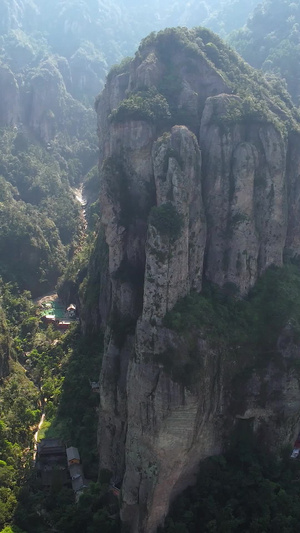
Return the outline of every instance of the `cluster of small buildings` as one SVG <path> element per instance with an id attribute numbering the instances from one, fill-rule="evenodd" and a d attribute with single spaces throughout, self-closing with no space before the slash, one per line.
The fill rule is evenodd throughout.
<path id="1" fill-rule="evenodd" d="M 87 486 L 84 478 L 83 473 L 82 466 L 80 462 L 80 457 L 78 449 L 74 447 L 70 447 L 66 449 L 66 451 L 68 464 L 68 468 L 71 479 L 72 487 L 74 492 L 76 496 L 76 501 Z"/>
<path id="2" fill-rule="evenodd" d="M 84 478 L 79 452 L 76 447 L 71 447 L 67 448 L 60 439 L 53 439 L 47 438 L 41 440 L 38 444 L 37 448 L 36 463 L 37 476 L 44 488 L 50 488 L 55 482 L 67 486 L 71 485 L 75 494 L 76 501 L 87 486 L 87 482 Z"/>
<path id="3" fill-rule="evenodd" d="M 50 488 L 55 481 L 62 485 L 68 485 L 70 481 L 67 465 L 66 456 L 66 448 L 60 439 L 42 439 L 37 446 L 36 463 L 37 476 L 41 481 L 42 486 Z"/>
<path id="4" fill-rule="evenodd" d="M 300 451 L 300 432 L 295 442 L 293 447 L 293 451 L 290 457 L 293 459 L 294 459 L 298 458 Z"/>
<path id="5" fill-rule="evenodd" d="M 69 305 L 66 310 L 63 308 L 58 308 L 58 312 L 56 312 L 56 309 L 52 302 L 47 302 L 49 303 L 44 304 L 44 312 L 42 316 L 42 320 L 47 324 L 51 324 L 58 329 L 63 330 L 67 330 L 72 322 L 77 319 L 77 312 L 76 307 L 73 303 Z"/>

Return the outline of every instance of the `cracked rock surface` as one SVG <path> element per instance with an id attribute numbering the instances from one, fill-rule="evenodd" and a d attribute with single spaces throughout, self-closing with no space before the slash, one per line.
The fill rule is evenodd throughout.
<path id="1" fill-rule="evenodd" d="M 192 349 L 201 364 L 201 371 L 192 387 L 173 377 L 166 371 L 166 363 L 173 355 L 183 360 L 189 348 L 182 337 L 164 326 L 163 318 L 179 299 L 193 290 L 200 292 L 204 278 L 219 285 L 234 284 L 243 296 L 270 265 L 282 266 L 284 253 L 299 255 L 299 225 L 300 203 L 299 187 L 300 161 L 298 152 L 299 134 L 285 136 L 274 122 L 248 115 L 246 120 L 227 120 L 243 99 L 233 91 L 225 76 L 201 50 L 197 56 L 179 44 L 167 58 L 159 40 L 144 44 L 126 69 L 111 76 L 97 104 L 101 171 L 101 222 L 109 254 L 108 266 L 105 272 L 106 290 L 100 294 L 99 306 L 102 324 L 105 329 L 105 349 L 100 380 L 99 449 L 101 468 L 110 469 L 115 482 L 122 482 L 122 519 L 129 524 L 132 533 L 154 533 L 163 521 L 174 497 L 193 481 L 200 460 L 223 450 L 237 417 L 252 421 L 256 431 L 272 433 L 272 446 L 281 447 L 293 439 L 298 430 L 300 402 L 299 383 L 290 361 L 300 359 L 300 350 L 291 338 L 278 344 L 282 367 L 279 371 L 271 362 L 260 372 L 254 370 L 241 380 L 245 363 L 212 346 L 196 331 Z M 130 106 L 130 94 L 153 94 L 153 87 L 164 92 L 172 118 L 168 122 L 137 115 L 135 108 L 123 115 L 122 120 L 112 119 L 121 104 Z"/>

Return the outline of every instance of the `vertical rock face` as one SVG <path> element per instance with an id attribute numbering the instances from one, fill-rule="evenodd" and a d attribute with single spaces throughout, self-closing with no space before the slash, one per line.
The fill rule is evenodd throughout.
<path id="1" fill-rule="evenodd" d="M 207 265 L 206 274 L 209 279 L 221 286 L 228 282 L 235 283 L 243 294 L 255 283 L 258 276 L 270 265 L 281 265 L 287 231 L 286 146 L 280 133 L 272 125 L 248 124 L 233 124 L 225 129 L 216 124 L 216 116 L 222 116 L 239 97 L 228 95 L 222 95 L 207 99 L 202 117 L 199 142 L 203 153 L 204 177 L 204 195 L 207 215 L 211 221 L 207 243 Z"/>
<path id="2" fill-rule="evenodd" d="M 201 192 L 201 157 L 197 141 L 194 135 L 184 126 L 176 126 L 171 129 L 171 134 L 160 138 L 154 143 L 152 156 L 156 195 L 156 202 L 157 210 L 150 219 L 146 249 L 146 258 L 143 305 L 143 319 L 148 321 L 152 319 L 163 318 L 167 311 L 171 309 L 179 298 L 186 295 L 191 289 L 201 291 L 203 261 L 206 238 L 206 225 Z M 178 228 L 178 236 L 172 234 L 177 221 L 172 219 L 168 222 L 167 217 L 171 217 L 172 213 L 165 208 L 170 205 L 174 206 L 174 214 L 177 218 Z M 160 224 L 165 225 L 169 223 L 171 227 L 165 234 L 160 231 Z"/>
<path id="3" fill-rule="evenodd" d="M 91 113 L 78 102 L 74 100 L 67 91 L 63 75 L 68 76 L 60 59 L 56 60 L 50 59 L 41 63 L 38 69 L 29 75 L 28 82 L 28 89 L 25 93 L 23 90 L 21 94 L 22 100 L 22 117 L 24 122 L 36 136 L 45 142 L 52 141 L 58 131 L 65 131 L 67 134 L 80 136 L 82 130 Z"/>
<path id="4" fill-rule="evenodd" d="M 299 134 L 292 134 L 289 139 L 287 161 L 287 186 L 288 208 L 288 229 L 285 250 L 287 257 L 295 257 L 299 256 L 300 244 L 299 224 L 300 210 L 300 183 L 299 179 L 300 175 L 300 161 L 299 146 L 300 138 Z"/>
<path id="5" fill-rule="evenodd" d="M 20 118 L 19 103 L 19 87 L 17 82 L 13 74 L 7 66 L 0 65 L 0 92 L 1 96 L 0 103 L 0 124 L 7 126 L 13 126 L 18 123 Z"/>
<path id="6" fill-rule="evenodd" d="M 81 137 L 85 135 L 88 128 L 95 119 L 93 111 L 85 107 L 73 98 L 67 90 L 71 84 L 71 76 L 68 62 L 62 58 L 52 57 L 47 60 L 42 60 L 38 66 L 31 67 L 32 58 L 26 58 L 26 49 L 23 57 L 20 51 L 16 53 L 15 61 L 11 60 L 11 68 L 4 64 L 0 64 L 0 88 L 1 92 L 0 107 L 0 126 L 8 126 L 25 127 L 37 138 L 46 143 L 54 139 L 58 132 L 62 132 L 67 135 Z"/>
<path id="7" fill-rule="evenodd" d="M 9 373 L 10 352 L 11 348 L 11 340 L 9 336 L 5 315 L 1 307 L 0 308 L 0 381 L 8 375 Z"/>
<path id="8" fill-rule="evenodd" d="M 37 6 L 30 0 L 2 0 L 0 8 L 0 27 L 2 35 L 10 31 L 18 28 L 24 24 L 24 22 L 29 29 L 33 24 L 33 20 L 36 20 L 37 10 L 38 12 Z"/>
<path id="9" fill-rule="evenodd" d="M 107 297 L 100 299 L 99 309 L 106 309 L 101 321 L 106 329 L 105 350 L 100 380 L 101 404 L 99 423 L 99 448 L 101 468 L 110 469 L 114 482 L 122 482 L 122 519 L 129 524 L 132 532 L 154 532 L 165 517 L 171 500 L 192 481 L 200 460 L 223 449 L 237 416 L 254 421 L 254 429 L 270 428 L 279 447 L 294 437 L 299 419 L 299 385 L 288 362 L 300 358 L 300 352 L 291 339 L 280 344 L 279 351 L 283 370 L 278 371 L 270 362 L 259 375 L 252 371 L 243 383 L 238 402 L 233 390 L 247 363 L 232 359 L 225 352 L 210 345 L 199 332 L 194 332 L 192 348 L 179 335 L 165 327 L 163 318 L 179 299 L 193 290 L 201 292 L 203 278 L 222 286 L 229 284 L 244 296 L 269 265 L 282 265 L 284 252 L 294 256 L 299 255 L 299 209 L 298 181 L 300 160 L 297 151 L 298 132 L 286 137 L 284 122 L 287 115 L 295 130 L 293 110 L 278 106 L 267 112 L 267 87 L 263 85 L 261 96 L 266 105 L 257 112 L 252 100 L 232 93 L 238 91 L 220 66 L 222 61 L 237 71 L 239 80 L 248 75 L 246 86 L 251 86 L 253 73 L 207 31 L 171 30 L 146 40 L 134 59 L 125 69 L 110 75 L 105 88 L 97 103 L 101 162 L 101 219 L 109 254 L 108 267 L 104 274 L 110 285 L 110 310 L 107 309 Z M 183 362 L 190 350 L 201 364 L 201 372 L 191 386 L 182 375 L 170 375 L 167 366 L 174 359 Z"/>

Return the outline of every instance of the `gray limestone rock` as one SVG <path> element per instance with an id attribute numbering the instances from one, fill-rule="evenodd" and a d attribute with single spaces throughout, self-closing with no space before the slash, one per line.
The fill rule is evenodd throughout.
<path id="1" fill-rule="evenodd" d="M 0 92 L 1 96 L 0 103 L 0 124 L 6 126 L 14 126 L 19 123 L 20 117 L 20 102 L 19 87 L 16 79 L 10 69 L 6 66 L 0 64 Z"/>
<path id="2" fill-rule="evenodd" d="M 204 177 L 203 196 L 207 215 L 210 221 L 207 243 L 207 261 L 206 276 L 212 281 L 222 286 L 227 282 L 234 283 L 242 293 L 246 293 L 259 276 L 270 264 L 281 266 L 287 230 L 286 161 L 287 149 L 281 134 L 270 124 L 250 124 L 246 127 L 242 124 L 233 123 L 228 126 L 221 123 L 216 123 L 216 116 L 226 115 L 226 109 L 239 97 L 228 95 L 220 95 L 212 98 L 208 98 L 203 113 L 200 131 L 200 145 L 203 156 L 203 173 Z"/>
<path id="3" fill-rule="evenodd" d="M 191 331 L 192 347 L 178 334 L 165 328 L 163 319 L 181 297 L 193 290 L 201 292 L 203 278 L 222 286 L 230 283 L 243 297 L 270 265 L 282 265 L 283 254 L 299 255 L 299 176 L 298 133 L 286 137 L 274 119 L 277 107 L 270 104 L 271 120 L 252 113 L 231 115 L 232 110 L 243 108 L 243 97 L 232 94 L 232 88 L 226 76 L 206 57 L 202 40 L 186 48 L 179 39 L 166 51 L 158 37 L 140 49 L 135 58 L 121 71 L 111 74 L 97 103 L 100 152 L 101 194 L 100 198 L 102 226 L 109 251 L 109 260 L 105 275 L 110 284 L 110 299 L 103 298 L 102 326 L 106 329 L 105 349 L 100 380 L 99 443 L 100 466 L 111 471 L 113 480 L 122 482 L 122 519 L 130 524 L 131 533 L 154 533 L 163 521 L 175 496 L 193 481 L 200 460 L 221 452 L 237 420 L 251 423 L 256 431 L 272 430 L 272 443 L 279 447 L 289 442 L 296 434 L 300 407 L 299 382 L 291 361 L 299 360 L 300 352 L 291 335 L 282 334 L 278 346 L 281 370 L 270 361 L 262 371 L 256 371 L 247 353 L 225 353 L 223 348 L 212 346 L 198 331 Z M 132 107 L 136 91 L 146 95 L 163 95 L 169 105 L 171 120 L 155 120 L 155 106 L 152 114 L 139 113 L 139 98 Z M 120 104 L 126 100 L 127 110 L 120 121 L 113 119 Z M 191 349 L 200 366 L 193 372 L 187 365 Z"/>

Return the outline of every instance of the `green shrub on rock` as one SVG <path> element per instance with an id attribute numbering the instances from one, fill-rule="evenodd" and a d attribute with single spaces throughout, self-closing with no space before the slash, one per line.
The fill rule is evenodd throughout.
<path id="1" fill-rule="evenodd" d="M 113 110 L 110 116 L 111 121 L 116 122 L 124 122 L 130 120 L 144 120 L 150 122 L 162 121 L 169 120 L 171 117 L 167 100 L 154 88 L 148 89 L 132 93 L 125 99 L 120 104 L 117 109 Z"/>
<path id="2" fill-rule="evenodd" d="M 171 241 L 176 241 L 180 236 L 182 230 L 183 222 L 182 216 L 178 212 L 175 207 L 170 201 L 157 207 L 153 207 L 150 213 L 149 223 L 157 229 L 160 234 L 165 235 L 169 237 Z"/>

